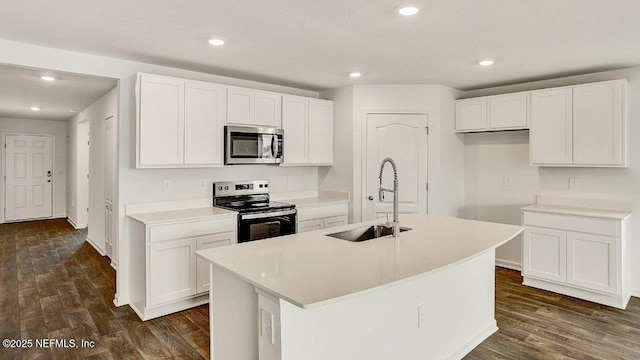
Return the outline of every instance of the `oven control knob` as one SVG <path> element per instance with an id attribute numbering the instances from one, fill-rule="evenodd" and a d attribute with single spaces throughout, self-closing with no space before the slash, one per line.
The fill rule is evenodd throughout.
<path id="1" fill-rule="evenodd" d="M 268 184 L 264 184 L 264 186 L 265 188 L 269 186 Z"/>
<path id="2" fill-rule="evenodd" d="M 222 186 L 218 186 L 218 190 L 221 191 L 222 191 L 223 187 Z"/>
<path id="3" fill-rule="evenodd" d="M 228 186 L 224 186 L 224 190 L 229 190 L 229 187 Z"/>
<path id="4" fill-rule="evenodd" d="M 263 184 L 261 184 L 260 183 L 259 188 L 263 188 Z"/>

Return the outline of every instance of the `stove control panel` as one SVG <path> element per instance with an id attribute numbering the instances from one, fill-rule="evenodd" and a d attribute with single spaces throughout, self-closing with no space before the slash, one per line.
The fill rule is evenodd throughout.
<path id="1" fill-rule="evenodd" d="M 241 181 L 221 182 L 213 183 L 213 193 L 214 197 L 219 197 L 241 195 L 264 194 L 268 194 L 270 185 L 268 180 L 249 180 L 245 181 Z"/>

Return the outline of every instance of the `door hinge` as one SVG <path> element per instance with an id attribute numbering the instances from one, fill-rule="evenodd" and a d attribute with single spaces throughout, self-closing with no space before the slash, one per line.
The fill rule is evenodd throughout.
<path id="1" fill-rule="evenodd" d="M 87 212 L 89 212 L 89 208 L 87 208 Z"/>
<path id="2" fill-rule="evenodd" d="M 429 127 L 427 127 L 429 126 L 425 127 L 426 131 L 426 134 L 429 135 Z"/>
<path id="3" fill-rule="evenodd" d="M 90 144 L 89 140 L 87 143 L 88 147 Z"/>
<path id="4" fill-rule="evenodd" d="M 426 188 L 427 192 L 429 190 L 429 186 L 427 182 L 426 184 Z"/>
<path id="5" fill-rule="evenodd" d="M 89 179 L 89 174 L 87 174 L 86 178 Z"/>

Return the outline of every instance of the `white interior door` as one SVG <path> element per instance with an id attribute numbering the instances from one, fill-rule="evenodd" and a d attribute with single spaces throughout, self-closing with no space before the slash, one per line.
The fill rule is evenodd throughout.
<path id="1" fill-rule="evenodd" d="M 6 170 L 5 193 L 5 221 L 11 221 L 52 217 L 53 151 L 53 140 L 52 136 L 26 135 L 6 135 L 5 142 L 6 146 L 5 157 Z"/>
<path id="2" fill-rule="evenodd" d="M 391 218 L 393 211 L 393 194 L 386 192 L 384 201 L 380 202 L 378 198 L 379 180 L 379 171 L 382 161 L 387 157 L 391 158 L 397 163 L 399 194 L 399 213 L 427 213 L 427 163 L 428 119 L 427 115 L 413 114 L 367 114 L 366 151 L 366 213 L 367 219 L 384 218 L 388 212 Z M 383 187 L 393 189 L 393 172 L 390 164 L 386 164 L 383 179 Z"/>

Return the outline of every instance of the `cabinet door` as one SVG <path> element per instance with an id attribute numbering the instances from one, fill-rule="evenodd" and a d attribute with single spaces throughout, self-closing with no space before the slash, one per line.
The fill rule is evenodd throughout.
<path id="1" fill-rule="evenodd" d="M 474 131 L 485 130 L 487 126 L 487 99 L 483 97 L 484 98 L 478 98 L 456 101 L 456 131 Z"/>
<path id="2" fill-rule="evenodd" d="M 308 156 L 310 164 L 331 165 L 333 161 L 333 102 L 324 100 L 309 99 L 308 130 Z"/>
<path id="3" fill-rule="evenodd" d="M 254 125 L 254 90 L 241 88 L 229 87 L 227 94 L 227 123 Z"/>
<path id="4" fill-rule="evenodd" d="M 348 224 L 348 216 L 346 215 L 341 215 L 339 216 L 329 217 L 323 219 L 323 228 L 328 228 L 340 226 Z"/>
<path id="5" fill-rule="evenodd" d="M 606 83 L 578 86 L 573 89 L 573 163 L 581 165 L 623 165 L 624 146 L 623 121 L 623 104 L 622 100 L 623 82 L 606 82 Z"/>
<path id="6" fill-rule="evenodd" d="M 196 294 L 196 273 L 195 238 L 189 238 L 158 243 L 152 243 L 150 246 L 150 261 L 149 274 L 150 304 L 151 306 L 190 296 Z"/>
<path id="7" fill-rule="evenodd" d="M 139 165 L 178 165 L 183 163 L 184 139 L 184 80 L 146 75 L 140 75 L 139 92 L 138 137 L 139 143 Z"/>
<path id="8" fill-rule="evenodd" d="M 282 103 L 282 124 L 284 132 L 284 164 L 308 164 L 308 99 L 303 97 L 293 96 L 283 96 Z"/>
<path id="9" fill-rule="evenodd" d="M 526 227 L 524 231 L 523 254 L 523 274 L 560 282 L 566 282 L 566 241 L 567 233 L 564 231 L 533 227 Z"/>
<path id="10" fill-rule="evenodd" d="M 617 270 L 619 266 L 617 238 L 604 236 L 572 232 L 567 232 L 567 283 L 594 290 L 616 294 L 618 291 L 617 281 L 618 277 Z"/>
<path id="11" fill-rule="evenodd" d="M 222 151 L 223 147 L 223 131 L 226 101 L 226 87 L 214 84 L 192 81 L 185 81 L 185 135 L 184 154 L 185 164 L 213 165 L 222 165 L 223 161 Z"/>
<path id="12" fill-rule="evenodd" d="M 201 250 L 223 246 L 229 245 L 236 242 L 236 232 L 227 232 L 225 233 L 215 234 L 198 237 L 196 243 L 196 250 Z M 201 293 L 209 291 L 210 286 L 209 267 L 210 263 L 200 258 L 196 258 L 197 268 L 197 293 Z"/>
<path id="13" fill-rule="evenodd" d="M 527 93 L 515 93 L 517 94 L 512 94 L 493 96 L 489 98 L 489 126 L 488 124 L 489 129 L 497 130 L 512 129 L 526 129 L 528 124 L 527 119 Z"/>
<path id="14" fill-rule="evenodd" d="M 573 164 L 573 148 L 572 91 L 571 87 L 532 92 L 530 142 L 531 160 L 532 164 Z"/>
<path id="15" fill-rule="evenodd" d="M 297 233 L 301 233 L 310 231 L 319 230 L 323 228 L 323 219 L 315 219 L 313 220 L 299 221 L 297 225 L 298 226 Z"/>
<path id="16" fill-rule="evenodd" d="M 256 91 L 254 97 L 255 110 L 254 113 L 254 121 L 256 125 L 269 126 L 278 128 L 282 128 L 282 96 L 276 93 Z"/>

